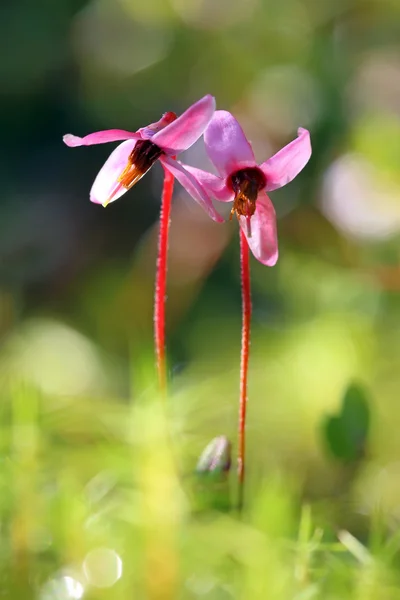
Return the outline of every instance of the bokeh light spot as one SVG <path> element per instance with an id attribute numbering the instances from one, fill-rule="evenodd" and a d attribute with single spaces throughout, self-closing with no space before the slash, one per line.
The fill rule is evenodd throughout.
<path id="1" fill-rule="evenodd" d="M 36 319 L 25 324 L 11 339 L 7 347 L 8 363 L 11 371 L 18 373 L 48 394 L 74 395 L 87 392 L 94 387 L 101 388 L 104 383 L 103 369 L 95 346 L 81 334 L 64 324 L 45 319 Z"/>
<path id="2" fill-rule="evenodd" d="M 80 582 L 68 575 L 65 575 L 58 578 L 55 578 L 47 582 L 43 588 L 40 596 L 40 600 L 78 600 L 83 597 L 84 592 L 84 588 Z"/>
<path id="3" fill-rule="evenodd" d="M 250 19 L 259 0 L 237 0 L 233 2 L 230 0 L 192 0 L 189 2 L 186 0 L 172 0 L 173 6 L 180 17 L 188 24 L 197 28 L 212 29 L 223 29 Z"/>
<path id="4" fill-rule="evenodd" d="M 131 14 L 125 11 L 122 5 L 117 5 L 113 2 L 108 2 L 104 0 L 97 0 L 86 7 L 76 18 L 74 36 L 75 47 L 78 55 L 89 66 L 101 67 L 116 75 L 129 76 L 150 66 L 164 58 L 168 52 L 171 39 L 168 30 L 164 27 L 149 23 L 145 24 L 134 20 Z"/>
<path id="5" fill-rule="evenodd" d="M 292 134 L 299 126 L 308 127 L 317 119 L 320 109 L 320 102 L 318 86 L 310 74 L 306 71 L 294 65 L 290 64 L 266 69 L 259 74 L 252 87 L 249 94 L 250 109 L 255 118 L 259 120 L 271 134 L 287 136 Z"/>
<path id="6" fill-rule="evenodd" d="M 85 558 L 83 564 L 83 569 L 86 579 L 92 586 L 100 588 L 105 588 L 113 586 L 122 576 L 123 564 L 121 558 L 114 550 L 106 548 L 96 548 L 88 553 Z"/>
<path id="7" fill-rule="evenodd" d="M 399 189 L 379 180 L 379 173 L 375 167 L 361 156 L 353 154 L 346 154 L 335 161 L 325 174 L 321 204 L 324 215 L 340 230 L 352 237 L 379 240 L 392 236 L 400 230 L 400 214 Z"/>

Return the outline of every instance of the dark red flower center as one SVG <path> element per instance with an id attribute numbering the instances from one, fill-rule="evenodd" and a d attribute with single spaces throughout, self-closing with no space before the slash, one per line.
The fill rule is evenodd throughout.
<path id="1" fill-rule="evenodd" d="M 251 217 L 255 212 L 258 193 L 265 187 L 266 183 L 265 177 L 261 170 L 257 168 L 244 168 L 232 174 L 228 179 L 227 184 L 233 191 L 235 195 L 230 219 L 235 212 L 238 219 L 243 216 L 248 218 L 248 225 Z"/>
<path id="2" fill-rule="evenodd" d="M 155 144 L 149 140 L 138 140 L 128 158 L 128 162 L 125 168 L 118 178 L 118 180 L 126 189 L 130 189 L 147 172 L 163 153 L 163 151 Z"/>

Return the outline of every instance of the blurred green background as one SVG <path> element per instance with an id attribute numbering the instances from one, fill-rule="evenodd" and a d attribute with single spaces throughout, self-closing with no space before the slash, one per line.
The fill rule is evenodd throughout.
<path id="1" fill-rule="evenodd" d="M 3 0 L 0 9 L 0 114 L 2 139 L 0 220 L 0 597 L 68 600 L 72 598 L 250 600 L 399 599 L 400 415 L 400 3 L 396 0 L 40 0 Z M 63 133 L 83 134 L 110 127 L 134 130 L 158 119 L 167 109 L 179 113 L 208 92 L 239 119 L 261 162 L 296 136 L 298 125 L 310 129 L 314 152 L 308 166 L 292 184 L 271 194 L 278 216 L 280 260 L 273 270 L 251 261 L 254 308 L 249 387 L 246 509 L 240 520 L 236 512 L 235 458 L 240 339 L 240 294 L 237 223 L 215 224 L 176 185 L 170 243 L 167 335 L 171 380 L 166 418 L 154 381 L 152 345 L 152 302 L 162 172 L 158 164 L 128 195 L 105 210 L 88 202 L 89 186 L 114 145 L 71 150 L 62 144 Z M 193 474 L 199 455 L 212 437 L 226 434 L 234 446 L 231 474 Z M 184 162 L 209 167 L 201 141 L 183 156 Z"/>

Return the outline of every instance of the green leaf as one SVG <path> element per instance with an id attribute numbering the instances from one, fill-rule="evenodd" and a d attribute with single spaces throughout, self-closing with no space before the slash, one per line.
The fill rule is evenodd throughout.
<path id="1" fill-rule="evenodd" d="M 369 407 L 368 396 L 364 388 L 360 385 L 355 383 L 351 383 L 346 390 L 343 396 L 341 411 L 336 415 L 330 416 L 326 418 L 323 424 L 324 437 L 328 447 L 333 456 L 339 460 L 346 462 L 356 461 L 364 455 L 370 426 L 370 411 Z"/>
<path id="2" fill-rule="evenodd" d="M 329 450 L 334 456 L 336 458 L 343 461 L 347 461 L 353 459 L 353 449 L 344 428 L 341 416 L 332 416 L 327 418 L 324 425 L 325 437 Z"/>
<path id="3" fill-rule="evenodd" d="M 346 432 L 346 435 L 353 445 L 355 450 L 362 451 L 364 447 L 369 432 L 370 424 L 370 412 L 366 390 L 361 385 L 352 383 L 347 389 L 344 395 L 342 403 L 342 411 L 341 415 L 343 426 Z"/>

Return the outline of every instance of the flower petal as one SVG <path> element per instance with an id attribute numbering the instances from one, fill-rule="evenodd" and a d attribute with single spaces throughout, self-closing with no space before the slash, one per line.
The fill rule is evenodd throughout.
<path id="1" fill-rule="evenodd" d="M 260 167 L 266 177 L 267 182 L 266 191 L 272 191 L 281 187 L 292 181 L 305 166 L 309 160 L 312 152 L 310 137 L 310 133 L 306 129 L 298 128 L 298 137 L 265 162 L 260 165 Z"/>
<path id="2" fill-rule="evenodd" d="M 183 163 L 179 162 L 185 170 L 192 174 L 209 195 L 220 201 L 225 202 L 233 201 L 234 196 L 234 192 L 227 187 L 224 179 L 210 173 Z"/>
<path id="3" fill-rule="evenodd" d="M 253 150 L 241 127 L 232 114 L 226 111 L 219 110 L 215 112 L 213 117 L 204 134 L 204 140 L 208 156 L 217 169 L 221 176 L 226 177 L 241 168 L 256 166 Z"/>
<path id="4" fill-rule="evenodd" d="M 90 200 L 95 203 L 104 204 L 114 201 L 125 193 L 128 190 L 118 182 L 118 178 L 125 168 L 128 162 L 128 158 L 136 143 L 136 140 L 128 140 L 117 146 L 117 147 L 111 154 L 99 172 L 92 186 L 90 194 Z"/>
<path id="5" fill-rule="evenodd" d="M 177 119 L 176 114 L 172 112 L 168 112 L 163 114 L 159 121 L 150 124 L 144 127 L 139 129 L 137 132 L 142 139 L 150 139 L 159 131 Z"/>
<path id="6" fill-rule="evenodd" d="M 179 117 L 169 125 L 159 131 L 152 137 L 152 141 L 165 152 L 170 155 L 176 155 L 192 146 L 203 133 L 214 113 L 215 109 L 215 99 L 210 95 L 206 95 L 188 109 Z"/>
<path id="7" fill-rule="evenodd" d="M 251 227 L 251 236 L 249 236 L 248 225 L 246 217 L 240 216 L 240 224 L 245 234 L 250 248 L 255 258 L 265 265 L 270 266 L 274 266 L 278 259 L 278 246 L 275 211 L 272 203 L 268 196 L 262 191 L 257 197 L 255 214 L 251 217 L 250 225 Z"/>
<path id="8" fill-rule="evenodd" d="M 82 138 L 71 134 L 67 134 L 63 136 L 63 140 L 66 145 L 70 147 L 75 147 L 85 145 L 91 145 L 131 139 L 139 139 L 141 135 L 123 130 L 115 129 L 110 130 L 106 130 L 93 133 Z"/>
<path id="9" fill-rule="evenodd" d="M 195 201 L 196 200 L 214 221 L 222 223 L 224 220 L 215 209 L 210 198 L 202 186 L 198 182 L 194 176 L 190 173 L 177 161 L 169 157 L 163 156 L 159 159 L 167 170 L 168 169 L 181 184 L 192 197 Z"/>

